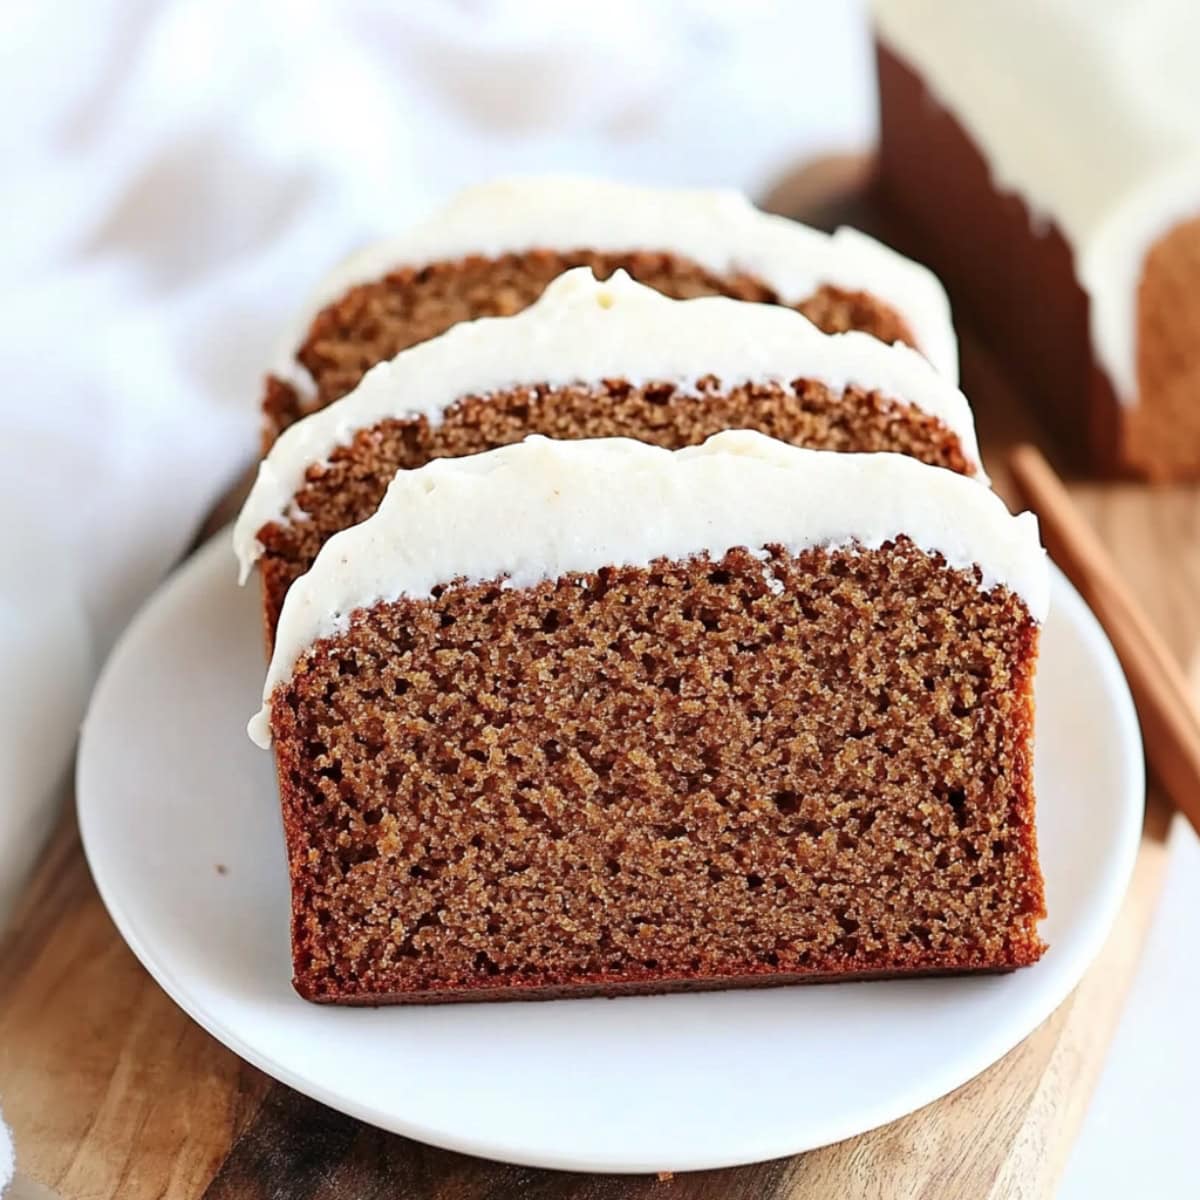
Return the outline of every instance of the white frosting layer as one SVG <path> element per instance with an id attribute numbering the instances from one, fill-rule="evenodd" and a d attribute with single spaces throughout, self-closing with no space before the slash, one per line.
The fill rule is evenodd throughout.
<path id="1" fill-rule="evenodd" d="M 750 381 L 787 383 L 800 377 L 819 380 L 836 391 L 852 384 L 924 410 L 958 435 L 966 457 L 978 466 L 979 458 L 971 412 L 963 395 L 919 354 L 904 345 L 888 346 L 862 332 L 826 335 L 793 310 L 716 298 L 676 301 L 631 280 L 623 271 L 600 284 L 585 267 L 555 279 L 536 304 L 514 316 L 462 323 L 370 370 L 353 393 L 286 429 L 263 462 L 234 531 L 243 580 L 262 550 L 256 535 L 266 522 L 286 519 L 309 465 L 327 460 L 334 449 L 386 418 L 425 416 L 436 425 L 448 406 L 463 397 L 541 383 L 553 385 L 621 378 L 637 384 L 659 380 L 687 388 L 703 376 L 716 375 L 727 387 Z"/>
<path id="2" fill-rule="evenodd" d="M 870 293 L 893 307 L 906 320 L 922 352 L 950 379 L 957 382 L 957 348 L 945 291 L 931 272 L 854 229 L 843 228 L 830 235 L 754 208 L 740 192 L 722 190 L 655 189 L 582 178 L 550 176 L 501 180 L 467 189 L 433 217 L 399 237 L 367 247 L 336 267 L 321 283 L 287 336 L 275 372 L 302 387 L 307 383 L 293 357 L 315 313 L 356 285 L 382 278 L 390 270 L 477 255 L 492 257 L 532 250 L 667 251 L 691 259 L 714 273 L 756 276 L 789 304 L 804 300 L 823 284 Z"/>
<path id="3" fill-rule="evenodd" d="M 718 557 L 733 547 L 781 544 L 793 552 L 816 545 L 876 547 L 901 533 L 957 568 L 979 567 L 984 588 L 1002 584 L 1021 597 L 1034 619 L 1043 620 L 1048 604 L 1048 571 L 1033 515 L 1012 516 L 993 492 L 958 474 L 894 454 L 841 454 L 799 449 L 756 433 L 736 430 L 715 435 L 701 446 L 672 452 L 624 438 L 563 442 L 539 438 L 463 459 L 443 459 L 397 475 L 376 515 L 328 540 L 310 571 L 292 586 L 283 606 L 260 709 L 249 728 L 255 742 L 269 744 L 269 698 L 310 645 L 345 629 L 354 610 L 406 596 L 427 598 L 435 586 L 461 578 L 473 581 L 507 578 L 513 588 L 608 565 L 644 565 L 657 558 L 684 559 L 703 553 Z"/>
<path id="4" fill-rule="evenodd" d="M 1124 402 L 1136 400 L 1136 300 L 1146 254 L 1156 240 L 1180 221 L 1200 215 L 1200 9 L 1198 0 L 969 0 L 875 0 L 876 23 L 884 43 L 919 73 L 934 96 L 955 116 L 988 162 L 997 188 L 1020 194 L 1036 220 L 1052 220 L 1073 248 L 1077 277 L 1090 298 L 1093 352 Z"/>

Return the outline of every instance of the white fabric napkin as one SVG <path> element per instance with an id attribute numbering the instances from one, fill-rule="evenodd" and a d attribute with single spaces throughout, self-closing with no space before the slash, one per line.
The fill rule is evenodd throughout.
<path id="1" fill-rule="evenodd" d="M 502 173 L 573 170 L 655 183 L 740 185 L 755 191 L 806 155 L 868 142 L 873 102 L 861 3 L 771 0 L 729 6 L 721 0 L 608 0 L 602 5 L 561 4 L 558 0 L 472 0 L 408 6 L 367 0 L 66 0 L 55 5 L 0 4 L 0 212 L 0 336 L 4 344 L 3 429 L 6 453 L 0 475 L 0 757 L 7 782 L 0 799 L 0 919 L 8 909 L 53 819 L 91 682 L 121 627 L 187 545 L 207 508 L 254 454 L 259 384 L 277 332 L 324 269 L 356 244 L 398 229 L 464 184 Z"/>

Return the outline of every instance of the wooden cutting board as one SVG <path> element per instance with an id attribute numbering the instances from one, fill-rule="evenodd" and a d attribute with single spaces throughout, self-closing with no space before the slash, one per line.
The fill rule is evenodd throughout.
<path id="1" fill-rule="evenodd" d="M 301 1096 L 246 1065 L 189 1020 L 144 973 L 107 918 L 84 863 L 72 811 L 66 815 L 0 946 L 0 1102 L 15 1134 L 20 1172 L 67 1200 L 268 1200 L 383 1200 L 397 1197 L 472 1198 L 697 1198 L 868 1197 L 872 1198 L 1052 1196 L 1103 1062 L 1162 882 L 1169 814 L 1153 788 L 1131 891 L 1104 952 L 1072 995 L 1043 1026 L 983 1075 L 941 1100 L 891 1125 L 828 1148 L 760 1165 L 672 1178 L 593 1176 L 511 1167 L 434 1149 L 372 1129 Z M 1072 490 L 1183 663 L 1190 668 L 1200 637 L 1200 505 L 1196 489 L 1073 483 Z M 1006 448 L 1024 437 L 1045 443 L 1038 423 L 969 331 L 963 338 L 964 386 L 976 409 L 985 458 L 1001 492 L 1008 491 L 1003 466 Z M 828 163 L 793 179 L 776 196 L 776 207 L 795 213 L 842 215 L 862 172 L 862 162 Z"/>

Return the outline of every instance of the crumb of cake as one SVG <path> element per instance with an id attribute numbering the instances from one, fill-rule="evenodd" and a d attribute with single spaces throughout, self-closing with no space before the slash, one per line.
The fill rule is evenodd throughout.
<path id="1" fill-rule="evenodd" d="M 1148 252 L 1138 298 L 1139 351 L 1138 356 L 1139 403 L 1124 413 L 1124 454 L 1126 465 L 1149 478 L 1160 480 L 1200 477 L 1200 416 L 1195 399 L 1200 392 L 1200 296 L 1200 217 L 1183 222 L 1161 237 Z"/>
<path id="2" fill-rule="evenodd" d="M 621 993 L 1019 967 L 1041 956 L 1042 883 L 1037 864 L 1031 749 L 1037 626 L 1019 599 L 1003 588 L 982 592 L 976 572 L 953 570 L 903 537 L 876 549 L 731 551 L 727 555 L 570 575 L 527 588 L 453 581 L 427 599 L 407 599 L 357 612 L 347 632 L 315 645 L 277 692 L 271 711 L 291 871 L 295 985 L 317 1001 L 374 1003 Z"/>
<path id="3" fill-rule="evenodd" d="M 441 334 L 455 324 L 480 317 L 514 315 L 534 302 L 550 282 L 572 267 L 589 266 L 598 278 L 606 278 L 619 269 L 670 297 L 680 299 L 717 295 L 761 303 L 781 303 L 777 294 L 748 276 L 718 276 L 679 256 L 646 251 L 617 254 L 589 251 L 559 252 L 536 250 L 492 259 L 477 256 L 392 271 L 381 280 L 355 287 L 317 314 L 296 357 L 315 383 L 315 397 L 304 397 L 287 381 L 269 377 L 263 402 L 265 451 L 287 425 L 351 392 L 369 367 L 392 358 L 403 349 Z M 888 342 L 915 343 L 907 324 L 892 308 L 871 295 L 825 285 L 792 306 L 828 333 L 858 328 Z"/>

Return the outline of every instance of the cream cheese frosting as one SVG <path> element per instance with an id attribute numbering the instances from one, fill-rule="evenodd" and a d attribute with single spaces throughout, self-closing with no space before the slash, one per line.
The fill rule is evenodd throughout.
<path id="1" fill-rule="evenodd" d="M 661 189 L 567 176 L 538 176 L 498 180 L 466 189 L 438 213 L 399 237 L 368 246 L 341 263 L 319 285 L 282 343 L 274 372 L 306 392 L 312 386 L 294 356 L 314 315 L 355 285 L 379 279 L 392 270 L 474 255 L 493 257 L 539 249 L 620 253 L 643 250 L 673 252 L 717 274 L 749 274 L 769 287 L 786 303 L 798 303 L 824 285 L 869 293 L 891 306 L 908 324 L 922 352 L 951 380 L 958 381 L 957 349 L 947 296 L 933 273 L 854 229 L 841 228 L 831 235 L 755 208 L 742 193 L 730 190 Z"/>
<path id="2" fill-rule="evenodd" d="M 598 282 L 587 268 L 577 268 L 554 280 L 535 304 L 515 316 L 468 321 L 371 369 L 352 393 L 286 429 L 265 458 L 235 527 L 235 546 L 243 581 L 262 550 L 256 534 L 268 522 L 292 519 L 294 499 L 311 464 L 326 461 L 336 447 L 352 441 L 355 432 L 388 418 L 424 416 L 436 425 L 447 407 L 463 397 L 536 384 L 564 385 L 620 378 L 635 384 L 662 380 L 686 389 L 705 376 L 717 376 L 727 387 L 750 381 L 788 383 L 798 378 L 818 380 L 837 392 L 853 384 L 928 413 L 958 436 L 964 455 L 982 472 L 971 412 L 965 397 L 917 352 L 903 345 L 888 346 L 866 333 L 824 334 L 797 312 L 784 308 L 716 298 L 674 301 L 618 272 L 608 281 Z"/>
<path id="3" fill-rule="evenodd" d="M 896 454 L 842 454 L 800 449 L 747 430 L 716 434 L 702 445 L 673 452 L 627 439 L 555 441 L 540 437 L 466 458 L 440 460 L 397 474 L 375 516 L 330 538 L 307 574 L 293 584 L 284 602 L 258 714 L 250 721 L 249 736 L 262 747 L 270 742 L 269 708 L 273 692 L 311 644 L 345 630 L 354 610 L 403 597 L 423 598 L 449 581 L 503 579 L 516 588 L 609 565 L 644 565 L 658 558 L 684 559 L 705 553 L 716 557 L 735 547 L 780 544 L 794 553 L 811 546 L 878 546 L 902 533 L 955 568 L 978 568 L 984 590 L 1001 584 L 1022 599 L 1033 619 L 1043 620 L 1048 608 L 1048 568 L 1033 514 L 1011 515 L 997 495 L 964 476 Z"/>
<path id="4" fill-rule="evenodd" d="M 997 189 L 1021 195 L 1035 222 L 1053 221 L 1073 250 L 1077 277 L 1090 299 L 1091 338 L 1095 355 L 1123 402 L 1136 400 L 1136 303 L 1145 257 L 1156 240 L 1181 221 L 1200 215 L 1200 5 L 1194 0 L 977 0 L 952 4 L 941 0 L 875 0 L 875 17 L 881 41 L 919 74 L 933 96 L 956 117 L 989 165 Z"/>

